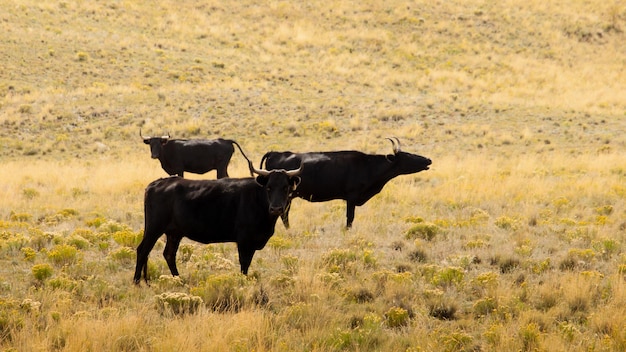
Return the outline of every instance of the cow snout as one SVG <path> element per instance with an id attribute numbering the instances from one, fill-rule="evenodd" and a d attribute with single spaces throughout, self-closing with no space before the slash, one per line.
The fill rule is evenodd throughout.
<path id="1" fill-rule="evenodd" d="M 280 215 L 284 212 L 284 208 L 283 207 L 271 206 L 270 205 L 269 211 L 271 215 Z"/>

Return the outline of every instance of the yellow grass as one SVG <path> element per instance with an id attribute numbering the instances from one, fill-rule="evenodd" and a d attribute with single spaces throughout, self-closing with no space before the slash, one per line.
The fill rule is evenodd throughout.
<path id="1" fill-rule="evenodd" d="M 473 350 L 622 351 L 626 346 L 626 254 L 626 102 L 625 50 L 626 4 L 622 1 L 452 1 L 234 2 L 53 2 L 5 0 L 0 22 L 0 255 L 0 349 L 10 351 L 173 351 L 468 351 Z M 353 229 L 345 231 L 345 202 L 309 203 L 299 199 L 293 201 L 290 231 L 279 222 L 267 247 L 255 254 L 249 278 L 240 277 L 235 244 L 203 245 L 184 240 L 178 258 L 182 284 L 171 280 L 158 243 L 149 260 L 153 286 L 132 286 L 135 247 L 128 245 L 143 232 L 143 191 L 148 182 L 166 175 L 139 136 L 139 129 L 145 135 L 171 134 L 175 138 L 229 138 L 237 140 L 256 165 L 267 150 L 356 150 L 380 154 L 392 152 L 386 137 L 398 136 L 404 149 L 433 159 L 431 170 L 395 179 L 357 211 Z M 194 314 L 178 315 L 158 311 L 155 296 L 169 291 L 201 296 L 205 303 Z M 236 150 L 228 170 L 232 177 L 249 176 L 245 159 Z M 217 297 L 231 309 L 217 309 L 209 301 Z M 213 172 L 187 178 L 216 178 Z"/>

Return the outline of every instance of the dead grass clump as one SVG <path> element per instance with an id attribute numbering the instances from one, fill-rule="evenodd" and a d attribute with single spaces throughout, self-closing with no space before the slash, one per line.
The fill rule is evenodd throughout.
<path id="1" fill-rule="evenodd" d="M 409 259 L 413 262 L 419 263 L 423 263 L 427 262 L 428 257 L 425 250 L 420 249 L 419 248 L 412 250 L 408 255 Z"/>
<path id="2" fill-rule="evenodd" d="M 352 290 L 350 290 L 346 293 L 346 297 L 351 301 L 358 303 L 363 303 L 372 302 L 375 298 L 375 296 L 373 292 L 367 288 L 363 287 L 359 287 L 361 288 L 356 288 Z"/>
<path id="3" fill-rule="evenodd" d="M 520 265 L 520 260 L 513 257 L 509 257 L 503 258 L 500 256 L 496 256 L 490 259 L 491 265 L 495 265 L 499 267 L 501 273 L 510 273 L 517 269 Z"/>
<path id="4" fill-rule="evenodd" d="M 428 311 L 429 316 L 433 317 L 440 320 L 453 320 L 457 319 L 456 313 L 458 312 L 459 308 L 458 304 L 454 300 L 450 299 L 438 298 L 434 298 L 427 301 L 426 304 Z"/>

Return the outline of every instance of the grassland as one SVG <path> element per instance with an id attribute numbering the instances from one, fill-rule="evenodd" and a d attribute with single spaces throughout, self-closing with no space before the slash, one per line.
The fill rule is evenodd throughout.
<path id="1" fill-rule="evenodd" d="M 0 349 L 8 351 L 519 351 L 622 351 L 626 349 L 626 158 L 626 4 L 622 1 L 460 1 L 438 2 L 366 1 L 248 2 L 141 1 L 53 2 L 17 0 L 3 2 L 0 17 L 0 292 Z M 249 277 L 240 276 L 235 245 L 201 245 L 185 241 L 179 252 L 180 280 L 172 279 L 160 254 L 160 242 L 149 260 L 153 286 L 132 286 L 135 249 L 143 230 L 143 189 L 150 181 L 165 175 L 138 136 L 140 127 L 144 135 L 168 133 L 177 138 L 235 138 L 256 163 L 267 150 L 320 150 L 357 149 L 372 153 L 391 152 L 386 136 L 399 136 L 405 150 L 433 158 L 432 170 L 393 180 L 365 206 L 357 208 L 354 228 L 344 231 L 345 205 L 339 201 L 317 204 L 294 200 L 289 231 L 280 225 L 267 247 L 255 255 Z M 236 152 L 228 173 L 242 177 L 248 174 L 243 158 Z M 190 178 L 215 178 L 215 172 Z"/>

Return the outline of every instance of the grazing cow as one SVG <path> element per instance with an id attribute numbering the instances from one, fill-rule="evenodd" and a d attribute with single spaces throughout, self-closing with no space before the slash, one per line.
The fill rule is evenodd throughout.
<path id="1" fill-rule="evenodd" d="M 158 137 L 142 137 L 140 129 L 140 135 L 143 139 L 144 143 L 150 145 L 151 153 L 151 157 L 159 160 L 163 169 L 170 175 L 178 175 L 183 178 L 185 171 L 198 174 L 203 174 L 214 169 L 217 170 L 217 179 L 221 178 L 228 177 L 227 168 L 234 150 L 233 143 L 241 150 L 241 148 L 235 141 L 220 138 L 215 140 L 197 139 L 170 139 L 169 135 Z"/>
<path id="2" fill-rule="evenodd" d="M 213 243 L 233 242 L 237 244 L 241 272 L 246 275 L 255 251 L 263 248 L 274 232 L 277 219 L 285 210 L 289 204 L 289 193 L 299 185 L 302 167 L 295 170 L 256 170 L 249 161 L 250 172 L 259 176 L 246 178 L 227 178 L 215 180 L 190 180 L 175 176 L 154 181 L 147 186 L 144 200 L 145 222 L 144 236 L 137 249 L 137 260 L 134 278 L 135 285 L 140 283 L 142 270 L 146 283 L 148 283 L 147 263 L 149 254 L 158 239 L 165 233 L 166 243 L 163 254 L 172 275 L 179 276 L 176 264 L 176 256 L 179 245 L 183 237 L 206 244 Z"/>
<path id="3" fill-rule="evenodd" d="M 261 169 L 265 161 L 265 169 L 287 169 L 297 167 L 301 163 L 305 166 L 301 176 L 302 182 L 292 194 L 291 198 L 298 197 L 313 202 L 320 202 L 338 199 L 347 200 L 347 228 L 351 228 L 355 214 L 355 207 L 363 205 L 371 198 L 380 192 L 386 183 L 397 176 L 415 173 L 428 169 L 432 161 L 425 157 L 401 151 L 400 140 L 387 138 L 392 142 L 393 154 L 387 155 L 373 155 L 355 151 L 312 152 L 306 153 L 278 152 L 269 152 L 264 155 L 261 161 Z M 288 209 L 281 216 L 284 226 L 289 228 Z"/>

